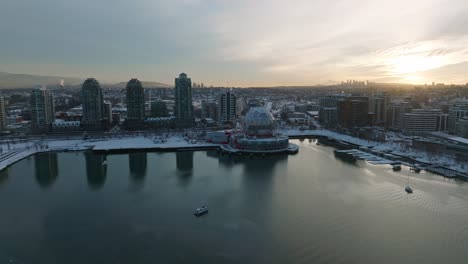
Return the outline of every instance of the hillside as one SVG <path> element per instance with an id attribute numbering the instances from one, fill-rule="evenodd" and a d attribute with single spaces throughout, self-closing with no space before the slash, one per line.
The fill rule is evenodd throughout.
<path id="1" fill-rule="evenodd" d="M 0 72 L 0 89 L 5 89 L 32 88 L 38 85 L 45 85 L 51 88 L 56 86 L 63 80 L 65 85 L 68 87 L 73 86 L 81 86 L 85 78 L 66 77 L 54 76 L 44 76 L 24 74 L 16 74 L 12 73 Z M 168 88 L 173 86 L 157 82 L 141 82 L 145 88 Z M 127 82 L 122 82 L 114 84 L 105 83 L 101 82 L 101 85 L 105 88 L 116 88 L 120 89 L 125 88 Z"/>

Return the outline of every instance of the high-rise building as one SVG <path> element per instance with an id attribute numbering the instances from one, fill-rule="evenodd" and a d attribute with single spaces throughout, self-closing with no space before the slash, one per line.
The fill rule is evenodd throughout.
<path id="1" fill-rule="evenodd" d="M 338 117 L 338 112 L 337 105 L 338 107 L 338 102 L 344 100 L 346 96 L 339 94 L 337 95 L 329 95 L 319 98 L 319 122 L 325 126 L 328 127 L 334 127 L 337 125 Z"/>
<path id="2" fill-rule="evenodd" d="M 219 99 L 218 108 L 218 115 L 219 123 L 223 124 L 228 123 L 234 123 L 236 119 L 237 110 L 236 107 L 237 107 L 236 102 L 236 95 L 233 94 L 232 91 L 228 91 L 220 95 Z"/>
<path id="3" fill-rule="evenodd" d="M 386 115 L 389 99 L 388 95 L 382 94 L 377 94 L 379 95 L 374 95 L 369 98 L 369 112 L 373 113 L 373 115 L 374 119 L 372 123 L 379 126 L 385 126 L 387 121 L 386 119 L 387 115 Z"/>
<path id="4" fill-rule="evenodd" d="M 441 109 L 414 109 L 409 113 L 404 114 L 404 132 L 408 134 L 419 134 L 427 132 L 443 131 L 447 131 L 448 115 L 442 113 Z"/>
<path id="5" fill-rule="evenodd" d="M 96 129 L 100 129 L 104 128 L 104 108 L 103 95 L 101 87 L 97 80 L 93 78 L 89 78 L 82 84 L 81 98 L 83 109 L 82 124 L 85 129 L 89 129 L 91 130 Z"/>
<path id="6" fill-rule="evenodd" d="M 216 102 L 209 100 L 202 100 L 201 105 L 201 118 L 204 119 L 205 119 L 209 118 L 215 120 L 215 121 L 218 120 L 218 106 Z"/>
<path id="7" fill-rule="evenodd" d="M 412 108 L 411 103 L 407 102 L 398 102 L 389 106 L 389 117 L 388 124 L 391 128 L 396 129 L 403 129 L 404 127 L 404 116 L 406 113 L 410 113 Z"/>
<path id="8" fill-rule="evenodd" d="M 6 108 L 5 101 L 4 97 L 0 97 L 0 131 L 2 131 L 6 129 L 7 125 L 7 119 Z"/>
<path id="9" fill-rule="evenodd" d="M 169 115 L 166 102 L 165 102 L 162 100 L 156 100 L 151 103 L 151 117 L 166 117 Z"/>
<path id="10" fill-rule="evenodd" d="M 44 88 L 36 88 L 32 90 L 30 99 L 31 117 L 32 130 L 35 132 L 46 132 L 50 130 L 52 125 L 54 121 L 54 106 L 53 99 L 52 95 L 50 91 Z"/>
<path id="11" fill-rule="evenodd" d="M 338 102 L 337 106 L 338 105 L 337 109 L 338 113 L 338 122 L 342 128 L 349 128 L 366 126 L 370 124 L 369 111 L 369 101 L 368 97 L 360 96 L 352 96 Z"/>
<path id="12" fill-rule="evenodd" d="M 112 121 L 112 106 L 111 102 L 107 101 L 104 101 L 103 106 L 103 121 L 105 126 L 108 127 L 111 125 Z"/>
<path id="13" fill-rule="evenodd" d="M 145 117 L 145 100 L 144 89 L 141 83 L 138 79 L 132 79 L 127 83 L 126 90 L 127 116 L 126 124 L 129 127 L 137 126 L 142 125 Z"/>
<path id="14" fill-rule="evenodd" d="M 174 112 L 177 122 L 179 126 L 192 126 L 194 118 L 193 116 L 192 93 L 192 86 L 191 79 L 187 77 L 187 74 L 181 73 L 178 78 L 175 79 L 175 103 Z"/>

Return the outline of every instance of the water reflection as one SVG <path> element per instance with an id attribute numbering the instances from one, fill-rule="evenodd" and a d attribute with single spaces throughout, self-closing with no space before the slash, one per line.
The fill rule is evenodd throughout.
<path id="1" fill-rule="evenodd" d="M 206 153 L 207 157 L 217 159 L 219 164 L 226 168 L 231 168 L 237 164 L 241 163 L 242 160 L 245 160 L 250 158 L 246 156 L 238 156 L 234 155 L 224 154 L 220 152 L 211 150 L 213 151 L 207 151 Z"/>
<path id="2" fill-rule="evenodd" d="M 100 155 L 94 154 L 90 152 L 85 152 L 86 169 L 87 175 L 87 179 L 89 187 L 96 190 L 102 188 L 105 182 L 106 178 L 107 169 L 107 165 L 102 164 L 106 159 L 106 155 Z"/>
<path id="3" fill-rule="evenodd" d="M 6 168 L 0 171 L 0 185 L 3 185 L 8 179 L 10 172 L 10 171 L 9 167 Z"/>
<path id="4" fill-rule="evenodd" d="M 139 183 L 143 181 L 146 175 L 147 169 L 147 153 L 133 153 L 129 154 L 129 164 L 131 180 L 135 183 Z"/>
<path id="5" fill-rule="evenodd" d="M 275 166 L 280 163 L 287 161 L 289 155 L 285 154 L 275 155 L 264 157 L 258 157 L 246 158 L 240 161 L 244 166 L 245 176 L 250 175 L 254 176 L 259 174 L 264 175 L 270 176 L 273 174 Z"/>
<path id="6" fill-rule="evenodd" d="M 45 188 L 49 187 L 56 181 L 58 174 L 58 162 L 57 153 L 41 153 L 43 154 L 38 154 L 34 156 L 35 164 L 35 175 L 37 182 L 41 187 Z"/>
<path id="7" fill-rule="evenodd" d="M 193 171 L 193 166 L 194 152 L 192 151 L 180 151 L 176 152 L 176 161 L 177 173 L 182 184 L 187 184 L 188 182 L 191 178 Z"/>
<path id="8" fill-rule="evenodd" d="M 357 166 L 356 161 L 357 161 L 355 157 L 349 154 L 340 152 L 334 151 L 334 155 L 335 159 L 339 160 L 348 164 L 351 164 Z"/>

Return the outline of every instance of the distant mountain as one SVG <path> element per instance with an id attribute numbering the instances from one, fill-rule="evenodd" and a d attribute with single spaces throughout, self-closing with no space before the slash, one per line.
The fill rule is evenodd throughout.
<path id="1" fill-rule="evenodd" d="M 38 85 L 57 86 L 63 80 L 65 85 L 77 85 L 83 82 L 83 79 L 77 78 L 68 77 L 50 76 L 43 76 L 23 74 L 16 74 L 10 73 L 0 72 L 0 89 L 17 88 L 32 88 Z"/>
<path id="2" fill-rule="evenodd" d="M 51 88 L 56 87 L 63 79 L 65 86 L 69 87 L 72 86 L 79 87 L 84 82 L 85 78 L 66 77 L 54 76 L 44 76 L 24 74 L 17 74 L 2 72 L 0 72 L 0 89 L 34 88 L 37 85 L 45 85 Z M 144 88 L 169 88 L 173 86 L 157 82 L 142 82 Z M 126 82 L 122 82 L 114 84 L 109 84 L 104 82 L 100 82 L 103 87 L 108 88 L 117 88 L 121 89 L 126 87 Z"/>
<path id="3" fill-rule="evenodd" d="M 166 84 L 157 82 L 147 82 L 143 81 L 141 82 L 144 88 L 171 88 L 174 86 Z M 127 82 L 118 82 L 120 83 L 112 84 L 103 84 L 101 85 L 105 88 L 111 88 L 122 89 L 126 87 Z"/>

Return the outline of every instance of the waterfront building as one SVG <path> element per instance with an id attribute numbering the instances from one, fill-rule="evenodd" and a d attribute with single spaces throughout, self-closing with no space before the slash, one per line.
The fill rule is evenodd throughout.
<path id="1" fill-rule="evenodd" d="M 336 126 L 337 122 L 337 107 L 321 107 L 319 113 L 319 123 L 326 127 L 331 128 Z"/>
<path id="2" fill-rule="evenodd" d="M 461 137 L 468 138 L 468 115 L 462 118 L 457 121 L 457 128 L 456 135 Z"/>
<path id="3" fill-rule="evenodd" d="M 215 101 L 209 100 L 202 100 L 201 105 L 201 118 L 203 119 L 207 119 L 218 120 L 218 105 Z"/>
<path id="4" fill-rule="evenodd" d="M 126 95 L 127 115 L 126 124 L 127 128 L 139 128 L 143 123 L 145 116 L 145 98 L 144 89 L 141 83 L 138 79 L 131 79 L 126 86 Z"/>
<path id="5" fill-rule="evenodd" d="M 156 100 L 151 103 L 151 117 L 155 117 L 153 118 L 160 117 L 166 117 L 169 115 L 166 102 L 162 100 Z"/>
<path id="6" fill-rule="evenodd" d="M 0 131 L 2 131 L 6 129 L 7 125 L 7 117 L 5 101 L 4 97 L 0 97 Z"/>
<path id="7" fill-rule="evenodd" d="M 446 131 L 447 127 L 448 119 L 448 115 L 442 113 L 441 109 L 414 109 L 409 113 L 404 114 L 404 132 L 408 134 L 419 134 L 427 132 Z"/>
<path id="8" fill-rule="evenodd" d="M 181 73 L 178 78 L 175 78 L 175 104 L 174 113 L 177 121 L 177 125 L 183 127 L 188 127 L 193 125 L 194 121 L 192 99 L 192 89 L 191 78 L 188 78 L 186 73 Z"/>
<path id="9" fill-rule="evenodd" d="M 49 132 L 54 121 L 54 109 L 53 98 L 50 90 L 43 88 L 36 88 L 32 90 L 30 98 L 31 124 L 32 132 Z"/>
<path id="10" fill-rule="evenodd" d="M 448 132 L 453 133 L 457 132 L 457 122 L 461 119 L 466 116 L 468 116 L 468 100 L 462 100 L 456 102 L 450 107 L 449 108 L 448 113 L 449 117 L 448 126 Z"/>
<path id="11" fill-rule="evenodd" d="M 97 80 L 93 78 L 89 78 L 83 83 L 81 93 L 81 98 L 83 109 L 82 124 L 83 128 L 90 130 L 100 129 L 104 128 L 105 123 L 104 120 L 104 108 L 103 95 L 101 87 Z"/>
<path id="12" fill-rule="evenodd" d="M 338 115 L 338 119 L 339 125 L 343 128 L 350 128 L 367 126 L 370 124 L 369 109 L 369 101 L 368 97 L 362 96 L 352 96 L 344 99 L 345 100 L 338 101 L 337 105 Z"/>
<path id="13" fill-rule="evenodd" d="M 374 119 L 373 121 L 372 119 L 372 124 L 374 124 L 378 126 L 385 126 L 387 121 L 386 119 L 387 115 L 386 115 L 389 99 L 388 95 L 382 94 L 377 94 L 379 95 L 374 95 L 369 98 L 369 112 L 375 114 L 373 115 Z"/>
<path id="14" fill-rule="evenodd" d="M 234 123 L 236 119 L 237 109 L 237 100 L 236 95 L 233 94 L 232 91 L 228 91 L 220 95 L 218 106 L 219 104 L 218 111 L 218 120 L 220 124 L 230 124 Z"/>
<path id="15" fill-rule="evenodd" d="M 319 122 L 326 127 L 327 127 L 331 128 L 336 126 L 337 125 L 338 117 L 338 111 L 337 107 L 339 101 L 344 100 L 345 97 L 342 95 L 328 95 L 323 97 L 319 98 Z"/>
<path id="16" fill-rule="evenodd" d="M 411 103 L 407 102 L 398 102 L 389 106 L 388 113 L 389 111 L 389 126 L 394 129 L 403 129 L 404 127 L 404 116 L 406 113 L 410 113 L 412 109 Z"/>

